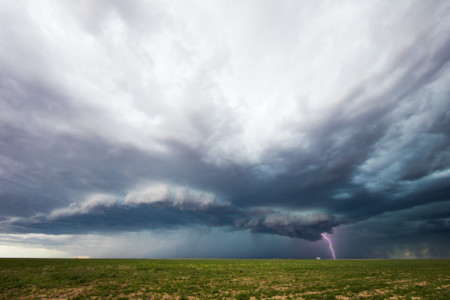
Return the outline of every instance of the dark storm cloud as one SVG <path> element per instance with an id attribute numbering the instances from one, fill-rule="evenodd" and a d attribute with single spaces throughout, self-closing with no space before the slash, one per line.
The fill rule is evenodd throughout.
<path id="1" fill-rule="evenodd" d="M 254 217 L 250 218 L 250 220 L 242 221 L 237 221 L 237 228 L 250 229 L 252 233 L 260 233 L 275 234 L 283 236 L 287 236 L 293 238 L 301 238 L 312 241 L 316 241 L 321 239 L 321 233 L 328 232 L 332 232 L 332 228 L 342 224 L 342 222 L 337 221 L 335 217 L 327 215 L 290 216 L 289 214 L 271 214 L 273 215 Z"/>
<path id="2" fill-rule="evenodd" d="M 365 221 L 359 223 L 357 230 L 361 234 L 378 236 L 401 237 L 414 237 L 421 234 L 427 235 L 440 233 L 450 234 L 449 220 L 448 216 L 450 212 L 450 205 L 447 201 L 428 204 L 399 211 L 390 211 Z"/>
<path id="3" fill-rule="evenodd" d="M 321 232 L 332 232 L 332 228 L 343 223 L 332 216 L 324 214 L 293 215 L 276 211 L 272 209 L 243 209 L 233 206 L 228 202 L 218 202 L 212 195 L 180 188 L 172 189 L 164 185 L 156 184 L 142 192 L 129 193 L 124 199 L 116 199 L 108 195 L 94 195 L 81 204 L 73 203 L 68 207 L 52 211 L 49 215 L 40 214 L 27 218 L 17 218 L 12 221 L 3 222 L 4 231 L 14 233 L 32 233 L 69 234 L 113 232 L 124 231 L 139 231 L 144 229 L 175 228 L 198 225 L 211 227 L 223 227 L 235 230 L 243 230 L 250 229 L 252 233 L 265 233 L 304 239 L 314 241 L 321 239 Z"/>
<path id="4" fill-rule="evenodd" d="M 329 2 L 262 4 L 250 1 L 249 7 L 218 1 L 203 5 L 181 2 L 167 3 L 134 1 L 124 5 L 119 1 L 41 3 L 0 1 L 0 123 L 0 230 L 4 233 L 78 234 L 154 230 L 161 228 L 213 227 L 317 241 L 323 232 L 333 232 L 343 224 L 361 240 L 360 232 L 386 238 L 417 237 L 448 235 L 450 168 L 450 37 L 448 33 L 450 5 L 442 1 L 395 3 L 366 3 L 347 1 L 343 6 Z"/>

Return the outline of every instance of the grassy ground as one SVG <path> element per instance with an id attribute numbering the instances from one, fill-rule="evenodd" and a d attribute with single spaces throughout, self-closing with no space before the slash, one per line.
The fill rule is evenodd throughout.
<path id="1" fill-rule="evenodd" d="M 103 298 L 190 299 L 358 299 L 450 299 L 450 260 L 262 260 L 120 260 L 20 259 L 0 259 L 0 299 L 35 298 L 57 298 L 86 299 Z"/>

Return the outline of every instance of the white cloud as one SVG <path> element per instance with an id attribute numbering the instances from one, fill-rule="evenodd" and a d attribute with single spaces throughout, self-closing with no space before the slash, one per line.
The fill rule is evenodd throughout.
<path id="1" fill-rule="evenodd" d="M 151 203 L 160 202 L 164 201 L 170 197 L 170 189 L 168 185 L 161 183 L 157 183 L 146 187 L 141 190 L 137 191 L 132 191 L 127 194 L 124 199 L 124 204 L 131 204 L 131 205 L 143 203 Z"/>
<path id="2" fill-rule="evenodd" d="M 314 140 L 313 128 L 322 126 L 338 106 L 346 105 L 350 114 L 357 114 L 404 77 L 407 70 L 395 66 L 399 57 L 412 48 L 419 39 L 431 33 L 432 20 L 421 20 L 419 27 L 409 15 L 422 8 L 392 2 L 388 11 L 383 4 L 358 2 L 334 3 L 262 3 L 257 2 L 235 3 L 216 1 L 206 4 L 195 1 L 164 4 L 157 2 L 132 2 L 128 8 L 118 3 L 101 2 L 96 4 L 67 2 L 57 3 L 44 1 L 39 3 L 31 2 L 3 5 L 3 14 L 17 16 L 1 35 L 8 47 L 0 49 L 3 58 L 1 62 L 15 83 L 29 75 L 27 80 L 57 91 L 66 98 L 76 116 L 64 120 L 56 114 L 37 114 L 32 111 L 13 110 L 9 106 L 7 120 L 28 118 L 30 128 L 40 127 L 46 131 L 79 135 L 93 134 L 116 143 L 128 144 L 150 152 L 171 153 L 166 141 L 174 140 L 201 151 L 205 161 L 219 165 L 231 163 L 250 164 L 263 163 L 270 149 L 306 151 Z M 364 91 L 360 98 L 347 99 L 354 90 L 362 87 Z"/>
<path id="3" fill-rule="evenodd" d="M 116 203 L 118 198 L 112 195 L 102 194 L 93 194 L 88 196 L 85 200 L 80 203 L 76 202 L 71 203 L 68 207 L 64 208 L 60 208 L 55 210 L 50 213 L 49 218 L 50 220 L 61 217 L 80 213 L 83 214 L 89 213 L 93 208 L 101 206 L 104 207 L 110 207 Z"/>
<path id="4" fill-rule="evenodd" d="M 212 206 L 225 206 L 230 204 L 227 202 L 219 202 L 214 194 L 189 188 L 157 182 L 159 183 L 148 184 L 143 187 L 139 187 L 134 190 L 129 192 L 124 198 L 123 204 L 131 205 L 157 203 L 159 202 L 169 204 L 175 207 L 188 207 L 195 209 L 208 208 Z"/>
<path id="5" fill-rule="evenodd" d="M 79 202 L 72 202 L 67 207 L 55 209 L 48 214 L 48 219 L 52 220 L 78 214 L 88 214 L 97 208 L 105 209 L 117 205 L 122 207 L 135 206 L 141 204 L 152 204 L 159 203 L 183 209 L 197 210 L 206 209 L 213 207 L 225 207 L 231 204 L 225 201 L 218 201 L 214 194 L 190 188 L 171 185 L 161 182 L 148 183 L 139 185 L 134 189 L 130 191 L 123 197 L 106 194 L 100 194 L 96 193 L 88 195 L 86 198 Z M 5 224 L 19 220 L 21 219 L 10 218 Z M 38 214 L 34 217 L 40 219 L 45 214 Z"/>

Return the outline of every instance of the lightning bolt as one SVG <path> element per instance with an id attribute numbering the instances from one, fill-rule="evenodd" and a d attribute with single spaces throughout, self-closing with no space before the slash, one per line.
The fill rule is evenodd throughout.
<path id="1" fill-rule="evenodd" d="M 333 258 L 334 259 L 336 259 L 334 251 L 331 240 L 328 237 L 325 233 L 320 234 L 322 235 L 322 237 L 328 241 L 329 245 Z"/>

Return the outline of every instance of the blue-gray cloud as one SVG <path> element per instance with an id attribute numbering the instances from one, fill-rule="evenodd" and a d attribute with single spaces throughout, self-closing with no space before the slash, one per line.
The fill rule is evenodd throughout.
<path id="1" fill-rule="evenodd" d="M 325 214 L 313 214 L 295 215 L 270 209 L 243 209 L 233 206 L 230 202 L 218 202 L 214 195 L 190 190 L 180 187 L 170 187 L 160 183 L 148 186 L 143 190 L 128 193 L 123 199 L 117 199 L 110 195 L 99 194 L 91 196 L 82 203 L 73 203 L 67 207 L 54 210 L 48 214 L 40 214 L 26 218 L 17 218 L 13 220 L 2 222 L 4 232 L 19 233 L 73 234 L 130 231 L 141 231 L 145 229 L 176 228 L 187 226 L 224 227 L 232 230 L 243 230 L 250 229 L 252 233 L 265 233 L 317 241 L 321 239 L 321 233 L 326 232 L 331 233 L 333 228 L 343 223 L 343 220 L 338 220 L 333 216 Z"/>

